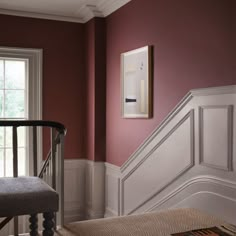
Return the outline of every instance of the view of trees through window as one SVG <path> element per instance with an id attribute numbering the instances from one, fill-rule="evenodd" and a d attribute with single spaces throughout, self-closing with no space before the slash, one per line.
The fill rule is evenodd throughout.
<path id="1" fill-rule="evenodd" d="M 0 58 L 0 119 L 27 119 L 27 98 L 26 94 L 27 84 L 27 65 L 28 61 L 24 59 Z M 0 127 L 0 177 L 13 175 L 13 165 L 12 142 L 12 128 L 8 127 Z M 25 155 L 26 151 L 26 132 L 25 128 L 18 128 L 18 175 L 25 175 L 26 160 Z"/>

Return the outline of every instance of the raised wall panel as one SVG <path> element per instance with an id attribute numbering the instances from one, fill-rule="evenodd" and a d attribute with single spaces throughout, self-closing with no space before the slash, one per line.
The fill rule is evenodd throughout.
<path id="1" fill-rule="evenodd" d="M 103 162 L 95 162 L 87 160 L 77 159 L 73 160 L 65 160 L 65 223 L 81 220 L 96 218 L 102 218 L 104 215 L 104 198 L 105 192 L 104 188 L 105 184 L 104 183 L 105 168 Z"/>
<path id="2" fill-rule="evenodd" d="M 206 192 L 201 191 L 190 196 L 182 201 L 177 205 L 176 204 L 175 208 L 183 208 L 187 206 L 191 206 L 191 208 L 195 208 L 203 211 L 207 213 L 219 217 L 217 218 L 222 218 L 229 223 L 234 224 L 236 224 L 235 216 L 236 204 L 236 199 L 230 198 L 228 198 L 223 195 L 218 194 L 213 192 L 205 191 Z"/>
<path id="3" fill-rule="evenodd" d="M 150 208 L 146 211 L 157 211 L 172 208 L 194 208 L 199 209 L 207 213 L 215 215 L 217 217 L 222 218 L 232 224 L 236 224 L 235 214 L 236 208 L 236 182 L 232 182 L 227 180 L 212 176 L 201 176 L 191 178 L 183 183 Z"/>
<path id="4" fill-rule="evenodd" d="M 85 215 L 84 217 L 85 211 L 85 171 L 86 161 L 84 160 L 76 159 L 74 160 L 66 160 L 65 163 L 65 217 L 65 221 L 66 223 L 85 219 Z"/>
<path id="5" fill-rule="evenodd" d="M 174 128 L 158 143 L 155 146 L 148 154 L 134 169 L 121 179 L 121 214 L 130 214 L 152 198 L 186 171 L 193 166 L 194 159 L 193 142 L 193 111 L 190 111 L 182 120 L 178 122 Z"/>
<path id="6" fill-rule="evenodd" d="M 233 135 L 232 137 L 233 127 L 233 106 L 231 105 L 220 106 L 216 105 L 212 106 L 201 106 L 199 109 L 199 119 L 200 125 L 199 123 L 200 133 L 200 162 L 202 165 L 206 165 L 210 167 L 229 171 L 232 170 L 232 141 Z"/>
<path id="7" fill-rule="evenodd" d="M 105 217 L 108 217 L 115 216 L 119 215 L 119 208 L 120 184 L 120 168 L 111 164 L 107 163 L 106 162 L 106 166 L 105 185 Z"/>
<path id="8" fill-rule="evenodd" d="M 104 217 L 105 205 L 104 207 L 105 197 L 105 166 L 104 162 L 99 162 L 89 161 L 89 159 L 86 163 L 86 187 L 84 190 L 86 193 L 86 219 L 91 219 L 102 218 Z"/>
<path id="9" fill-rule="evenodd" d="M 93 190 L 92 192 L 93 176 L 93 166 L 88 163 L 86 163 L 85 180 L 85 189 L 84 187 L 85 195 L 86 211 L 86 219 L 90 218 L 88 217 L 90 209 L 92 209 L 92 194 Z"/>
<path id="10" fill-rule="evenodd" d="M 120 168 L 112 166 L 106 169 L 106 216 L 134 214 L 145 212 L 163 210 L 178 207 L 194 207 L 202 210 L 219 217 L 231 223 L 236 224 L 234 215 L 236 210 L 236 141 L 236 115 L 235 111 L 236 99 L 236 86 L 230 86 L 214 88 L 208 88 L 190 91 L 164 120 L 140 146 Z M 117 186 L 120 181 L 120 188 Z"/>

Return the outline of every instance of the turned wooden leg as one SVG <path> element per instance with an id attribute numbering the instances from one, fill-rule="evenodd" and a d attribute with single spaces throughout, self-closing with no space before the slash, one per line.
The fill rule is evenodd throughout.
<path id="1" fill-rule="evenodd" d="M 31 215 L 29 219 L 30 225 L 29 224 L 30 232 L 30 236 L 38 236 L 38 219 L 37 214 L 32 214 L 34 215 Z"/>
<path id="2" fill-rule="evenodd" d="M 43 232 L 43 236 L 53 236 L 54 234 L 54 229 L 53 231 L 54 225 L 54 213 L 52 212 L 46 212 L 48 213 L 43 213 L 44 220 L 43 225 L 44 229 Z"/>

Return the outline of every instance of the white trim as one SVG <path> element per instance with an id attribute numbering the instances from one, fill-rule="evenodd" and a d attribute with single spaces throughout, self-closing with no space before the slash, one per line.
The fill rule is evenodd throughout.
<path id="1" fill-rule="evenodd" d="M 172 119 L 181 111 L 184 106 L 191 101 L 193 97 L 202 96 L 216 95 L 225 94 L 231 94 L 236 93 L 236 85 L 232 85 L 228 86 L 222 86 L 218 87 L 202 88 L 198 89 L 190 90 L 173 109 L 161 123 L 151 134 L 149 137 L 147 137 L 139 147 L 128 159 L 121 167 L 121 172 L 124 172 L 127 168 L 137 157 L 161 131 L 161 130 L 165 128 Z"/>
<path id="2" fill-rule="evenodd" d="M 144 211 L 146 212 L 150 212 L 158 208 L 165 203 L 180 193 L 185 189 L 186 189 L 191 186 L 198 183 L 210 183 L 212 184 L 226 187 L 234 191 L 236 191 L 236 182 L 227 180 L 226 179 L 218 178 L 219 177 L 204 175 L 206 176 L 198 176 L 191 179 L 187 181 L 182 184 L 177 188 L 163 198 L 159 201 Z M 236 199 L 233 200 L 236 201 Z"/>
<path id="3" fill-rule="evenodd" d="M 118 216 L 118 213 L 112 209 L 108 207 L 106 207 L 104 218 L 113 217 Z"/>
<path id="4" fill-rule="evenodd" d="M 105 163 L 100 161 L 86 160 L 86 162 L 88 165 L 95 166 L 100 166 L 104 167 Z"/>
<path id="5" fill-rule="evenodd" d="M 106 169 L 106 173 L 108 174 L 112 173 L 111 174 L 119 177 L 121 173 L 120 169 L 121 168 L 117 166 L 107 162 L 105 164 Z"/>
<path id="6" fill-rule="evenodd" d="M 194 154 L 193 150 L 194 146 L 193 141 L 194 137 L 193 139 L 194 132 L 193 134 L 193 120 L 194 110 L 192 110 L 186 114 L 168 133 L 150 150 L 147 153 L 143 158 L 142 156 L 142 160 L 132 167 L 132 170 L 122 176 L 122 180 L 121 183 L 123 184 L 124 181 L 129 177 L 144 163 L 146 159 L 148 159 L 151 154 L 165 142 L 167 138 L 171 136 L 189 117 L 190 119 L 191 125 L 190 129 L 191 133 L 191 141 L 192 147 L 191 145 L 190 161 L 189 166 L 187 166 L 186 170 L 194 165 Z"/>
<path id="7" fill-rule="evenodd" d="M 64 186 L 65 200 L 64 204 L 65 208 L 65 223 L 87 219 L 102 218 L 104 217 L 105 179 L 105 166 L 104 162 L 95 162 L 90 160 L 84 159 L 65 159 L 65 167 L 64 171 L 65 179 L 65 188 Z"/>
<path id="8" fill-rule="evenodd" d="M 78 204 L 76 201 L 73 205 L 73 203 L 69 204 L 67 203 L 66 209 L 64 211 L 64 222 L 67 223 L 78 221 L 85 220 L 84 209 L 84 207 L 82 206 L 77 206 Z"/>
<path id="9" fill-rule="evenodd" d="M 86 186 L 85 181 L 85 175 L 87 160 L 83 159 L 65 159 L 64 164 L 64 177 L 65 181 L 63 182 L 65 183 L 64 190 L 65 195 L 64 200 L 64 217 L 65 223 L 67 223 L 75 221 L 84 220 L 85 218 L 85 190 Z"/>
<path id="10" fill-rule="evenodd" d="M 101 1 L 97 6 L 95 5 L 90 5 L 86 4 L 79 9 L 78 11 L 82 9 L 81 16 L 83 17 L 77 16 L 60 15 L 54 14 L 47 14 L 36 12 L 21 11 L 17 10 L 12 10 L 0 8 L 0 14 L 10 15 L 17 16 L 33 18 L 61 21 L 80 23 L 85 23 L 95 17 L 105 17 L 109 15 L 117 10 L 124 5 L 131 1 L 132 0 L 110 0 L 108 1 Z"/>
<path id="11" fill-rule="evenodd" d="M 209 185 L 210 187 L 209 192 L 222 198 L 224 203 L 228 204 L 229 200 L 236 201 L 235 194 L 236 187 L 235 176 L 235 171 L 226 172 L 200 165 L 197 160 L 199 160 L 199 106 L 219 106 L 228 107 L 230 127 L 234 129 L 233 137 L 235 137 L 235 116 L 231 117 L 233 110 L 235 95 L 230 94 L 235 92 L 235 85 L 224 87 L 203 89 L 204 91 L 198 91 L 198 94 L 208 95 L 213 94 L 212 96 L 202 98 L 198 97 L 194 99 L 194 94 L 188 93 L 184 98 L 168 116 L 167 118 L 152 134 L 143 144 L 127 162 L 127 166 L 119 167 L 109 163 L 97 162 L 79 159 L 75 160 L 66 160 L 65 169 L 71 175 L 81 173 L 77 175 L 78 181 L 73 182 L 69 188 L 73 190 L 69 194 L 75 194 L 74 190 L 86 192 L 87 195 L 77 201 L 67 202 L 66 217 L 71 220 L 86 218 L 93 218 L 102 217 L 104 204 L 103 201 L 105 202 L 105 217 L 117 216 L 124 214 L 124 203 L 121 198 L 124 193 L 122 193 L 122 184 L 138 168 L 143 165 L 149 154 L 152 149 L 168 140 L 169 136 L 177 132 L 186 119 L 190 118 L 186 133 L 190 139 L 190 149 L 189 161 L 186 165 L 186 170 L 183 165 L 183 171 L 173 174 L 174 182 L 163 183 L 163 188 L 153 196 L 150 194 L 148 199 L 144 194 L 140 208 L 139 204 L 135 209 L 125 209 L 125 214 L 130 212 L 137 213 L 144 211 L 150 211 L 164 209 L 168 207 L 176 207 L 179 203 L 183 204 L 191 202 L 197 193 L 203 197 L 206 195 L 202 194 Z M 104 172 L 105 170 L 105 201 L 103 196 Z M 222 217 L 229 216 L 229 212 L 225 212 Z M 156 134 L 159 138 L 154 140 Z M 143 175 L 150 173 L 144 171 Z M 136 197 L 130 196 L 130 200 Z M 226 94 L 228 96 L 217 96 Z M 130 188 L 133 187 L 131 181 Z M 149 144 L 151 146 L 146 149 Z M 170 175 L 170 172 L 165 174 Z"/>
<path id="12" fill-rule="evenodd" d="M 224 86 L 214 87 L 204 88 L 194 89 L 189 92 L 195 97 L 196 96 L 206 96 L 213 95 L 228 94 L 232 94 L 236 93 L 236 85 L 230 85 L 228 86 Z"/>
<path id="13" fill-rule="evenodd" d="M 235 162 L 234 158 L 236 147 L 233 141 L 236 136 L 234 109 L 235 107 L 236 85 L 231 86 L 216 87 L 192 90 L 184 97 L 166 118 L 120 168 L 106 162 L 106 210 L 105 217 L 130 214 L 169 208 L 179 203 L 182 207 L 193 206 L 200 208 L 201 202 L 209 198 L 210 199 L 211 194 L 200 194 L 210 186 L 214 199 L 209 207 L 206 206 L 206 210 L 210 212 L 214 207 L 214 201 L 219 203 L 221 199 L 227 206 L 227 211 L 221 216 L 229 218 L 232 211 L 229 206 L 232 199 L 236 200 L 234 193 L 236 188 L 235 175 Z M 202 125 L 201 114 L 202 112 L 200 108 L 213 108 L 226 109 L 223 111 L 225 124 L 223 137 L 228 136 L 228 141 L 217 143 L 217 136 L 216 139 L 216 145 L 224 145 L 224 150 L 227 149 L 227 153 L 222 157 L 221 154 L 211 161 L 212 165 L 204 165 L 200 159 L 202 146 Z M 155 171 L 158 173 L 162 164 L 169 163 L 160 160 L 170 160 L 170 164 L 166 166 L 166 176 L 164 172 L 163 178 L 159 178 Z M 171 160 L 175 160 L 175 147 L 180 147 L 179 163 L 175 161 L 175 165 L 171 165 Z M 222 165 L 222 167 L 227 166 L 223 172 L 222 170 L 220 161 L 217 166 L 214 165 L 214 160 L 220 160 L 221 157 L 225 160 Z M 178 142 L 165 142 L 169 136 L 175 136 Z M 177 129 L 190 116 L 188 126 L 182 125 L 183 129 Z M 221 122 L 220 117 L 212 120 L 217 130 L 217 122 Z M 143 187 L 142 183 L 150 183 L 151 189 L 144 186 L 142 191 L 138 190 Z M 190 150 L 190 162 L 187 164 L 187 155 L 186 150 Z M 165 143 L 163 151 L 155 151 Z M 219 208 L 215 207 L 216 214 L 220 212 Z M 208 129 L 207 132 L 213 132 L 215 129 Z M 165 153 L 169 154 L 169 159 L 166 159 Z M 232 182 L 233 190 L 228 187 Z M 222 194 L 226 187 L 228 192 Z M 147 179 L 142 182 L 142 178 Z M 197 199 L 195 204 L 193 199 Z M 217 147 L 221 150 L 221 146 Z M 191 185 L 191 188 L 186 188 Z"/>
<path id="14" fill-rule="evenodd" d="M 87 160 L 86 169 L 86 218 L 88 219 L 103 218 L 104 216 L 105 191 L 105 166 L 104 162 L 97 162 L 89 160 Z"/>
<path id="15" fill-rule="evenodd" d="M 88 160 L 84 159 L 79 159 L 75 158 L 77 159 L 65 159 L 64 163 L 65 161 L 64 167 L 65 165 L 65 169 L 70 169 L 70 170 L 72 169 L 85 168 Z"/>
<path id="16" fill-rule="evenodd" d="M 49 14 L 38 13 L 34 12 L 30 12 L 22 11 L 12 10 L 0 9 L 0 14 L 16 16 L 32 18 L 41 19 L 51 20 L 60 21 L 70 22 L 81 23 L 85 23 L 85 22 L 82 18 L 76 17 L 64 16 Z"/>
<path id="17" fill-rule="evenodd" d="M 233 171 L 233 148 L 232 150 L 233 137 L 232 133 L 233 129 L 233 105 L 210 105 L 206 106 L 200 106 L 199 109 L 199 159 L 199 163 L 206 166 L 227 171 Z M 203 137 L 204 129 L 204 118 L 203 120 L 204 114 L 204 110 L 205 110 L 209 109 L 222 109 L 226 110 L 227 118 L 227 125 L 226 123 L 227 128 L 226 133 L 227 131 L 227 157 L 228 155 L 227 161 L 227 165 L 226 167 L 218 165 L 214 163 L 208 163 L 204 158 L 204 135 Z"/>
<path id="18" fill-rule="evenodd" d="M 157 144 L 155 144 L 154 148 L 148 151 L 146 155 L 142 157 L 142 159 L 134 165 L 134 162 L 132 169 L 127 173 L 123 175 L 122 176 L 120 183 L 120 190 L 121 188 L 120 195 L 120 207 L 121 215 L 127 214 L 131 214 L 144 205 L 159 194 L 162 191 L 170 185 L 181 176 L 194 166 L 194 125 L 193 121 L 194 117 L 194 110 L 192 109 L 160 140 Z M 146 198 L 141 201 L 138 205 L 128 212 L 125 212 L 124 205 L 125 207 L 125 190 L 124 192 L 125 181 L 129 179 L 134 172 L 142 165 L 145 165 L 145 161 L 150 157 L 151 157 L 156 150 L 181 126 L 188 118 L 190 121 L 190 125 L 189 129 L 190 133 L 190 146 L 189 161 L 186 165 L 182 167 L 180 171 L 174 175 L 172 177 L 168 182 L 163 183 L 161 187 L 154 190 L 153 193 Z"/>
<path id="19" fill-rule="evenodd" d="M 105 213 L 104 217 L 108 217 L 121 215 L 120 214 L 120 180 L 121 174 L 120 167 L 118 167 L 112 164 L 106 162 L 105 165 L 106 169 L 105 172 Z"/>
<path id="20" fill-rule="evenodd" d="M 29 81 L 30 85 L 29 90 L 32 91 L 29 95 L 29 102 L 32 102 L 29 107 L 30 112 L 32 112 L 32 117 L 29 117 L 29 119 L 42 119 L 42 49 L 21 48 L 7 47 L 0 47 L 0 56 L 4 57 L 15 58 L 19 57 L 20 58 L 28 59 L 29 61 L 29 67 L 30 71 L 29 78 L 33 81 Z"/>
<path id="21" fill-rule="evenodd" d="M 27 72 L 29 72 L 27 75 L 27 80 L 26 89 L 28 93 L 27 96 L 27 107 L 28 119 L 32 119 L 37 120 L 42 119 L 42 49 L 17 48 L 13 47 L 0 47 L 0 57 L 17 59 L 18 58 L 27 60 L 28 65 Z M 38 132 L 37 144 L 38 150 L 38 168 L 40 168 L 41 161 L 42 157 L 42 133 L 40 129 Z M 30 168 L 28 167 L 32 165 L 32 158 L 30 158 L 32 151 L 32 145 L 29 145 L 31 147 L 27 151 L 27 162 L 26 170 L 28 173 Z M 25 217 L 20 217 L 20 226 L 25 232 L 25 227 L 27 222 Z M 33 138 L 29 137 L 33 134 L 30 132 L 26 135 L 27 139 L 26 141 L 28 145 Z M 14 227 L 9 224 L 8 227 L 9 230 Z"/>
<path id="22" fill-rule="evenodd" d="M 98 5 L 98 7 L 103 13 L 103 14 L 105 17 L 109 15 L 117 10 L 132 0 L 118 0 L 120 1 L 115 0 L 111 0 L 107 1 L 108 0 L 103 0 L 103 2 Z"/>
<path id="23" fill-rule="evenodd" d="M 27 99 L 28 101 L 28 119 L 33 120 L 42 120 L 42 49 L 23 48 L 7 47 L 0 47 L 0 56 L 8 58 L 17 58 L 24 59 L 28 60 L 28 72 L 29 70 L 27 87 L 28 93 Z M 41 164 L 42 158 L 42 130 L 39 130 L 38 133 L 37 143 L 38 151 L 38 167 L 39 169 Z M 30 156 L 32 152 L 31 144 L 30 147 L 28 152 Z M 32 166 L 31 159 L 29 160 L 29 165 Z M 31 138 L 26 142 L 30 143 Z M 31 136 L 30 132 L 27 136 Z M 28 168 L 27 172 L 28 170 L 32 168 Z"/>
<path id="24" fill-rule="evenodd" d="M 153 131 L 149 137 L 147 137 L 139 147 L 128 159 L 121 167 L 121 172 L 123 173 L 129 166 L 137 157 L 152 141 L 168 124 L 182 109 L 193 97 L 192 97 L 191 93 L 188 93 L 174 108 L 161 123 L 157 128 L 157 129 Z"/>

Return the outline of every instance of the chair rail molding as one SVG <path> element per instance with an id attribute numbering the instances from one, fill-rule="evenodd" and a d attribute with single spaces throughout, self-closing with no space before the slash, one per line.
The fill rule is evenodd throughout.
<path id="1" fill-rule="evenodd" d="M 235 189 L 236 185 L 235 179 L 236 179 L 236 118 L 235 112 L 236 102 L 236 85 L 198 89 L 191 90 L 168 115 L 164 120 L 149 136 L 121 167 L 119 167 L 106 163 L 106 178 L 105 206 L 106 210 L 105 217 L 120 215 L 126 215 L 149 211 L 155 211 L 172 207 L 191 207 L 202 208 L 204 205 L 204 211 L 215 214 L 231 222 L 236 223 L 232 218 L 232 210 L 236 211 L 236 193 Z M 224 204 L 228 207 L 224 211 L 218 206 Z M 212 196 L 212 200 L 208 207 L 205 201 L 209 201 Z"/>

